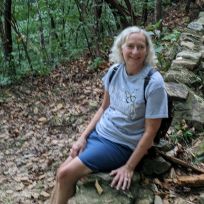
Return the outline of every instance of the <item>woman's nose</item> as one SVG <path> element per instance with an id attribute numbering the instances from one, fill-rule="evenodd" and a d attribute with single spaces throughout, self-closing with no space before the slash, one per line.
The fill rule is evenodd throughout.
<path id="1" fill-rule="evenodd" d="M 132 51 L 133 54 L 137 54 L 138 52 L 138 51 L 137 47 L 134 47 L 134 49 Z"/>

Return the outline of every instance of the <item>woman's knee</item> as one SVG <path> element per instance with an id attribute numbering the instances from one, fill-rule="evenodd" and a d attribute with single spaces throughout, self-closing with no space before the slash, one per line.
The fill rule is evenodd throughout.
<path id="1" fill-rule="evenodd" d="M 73 177 L 71 175 L 73 174 L 70 168 L 69 167 L 69 166 L 64 167 L 66 166 L 60 166 L 57 172 L 57 181 L 60 183 L 69 181 L 69 178 Z"/>
<path id="2" fill-rule="evenodd" d="M 84 165 L 77 157 L 70 162 L 65 165 L 61 165 L 57 172 L 57 181 L 60 183 L 67 183 L 65 182 L 76 183 L 77 181 L 77 180 L 86 175 L 92 172 L 91 171 L 91 170 Z"/>

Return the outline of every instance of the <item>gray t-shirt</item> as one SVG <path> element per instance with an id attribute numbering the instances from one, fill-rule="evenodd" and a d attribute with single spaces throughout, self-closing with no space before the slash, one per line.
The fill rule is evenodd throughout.
<path id="1" fill-rule="evenodd" d="M 145 118 L 164 118 L 168 117 L 168 113 L 167 96 L 165 89 L 163 78 L 159 72 L 156 72 L 152 75 L 148 85 L 147 85 L 145 93 L 146 102 L 146 106 L 145 108 L 144 91 L 144 79 L 147 75 L 152 66 L 147 66 L 142 69 L 138 74 L 134 75 L 128 76 L 124 65 L 121 64 L 111 80 L 111 83 L 109 83 L 109 79 L 113 69 L 116 65 L 111 66 L 103 79 L 105 90 L 109 92 L 110 98 L 110 104 L 108 108 L 107 108 L 99 121 L 96 126 L 96 129 L 99 135 L 107 139 L 120 144 L 125 145 L 131 148 L 131 149 L 135 149 L 138 142 L 141 138 L 144 132 Z"/>

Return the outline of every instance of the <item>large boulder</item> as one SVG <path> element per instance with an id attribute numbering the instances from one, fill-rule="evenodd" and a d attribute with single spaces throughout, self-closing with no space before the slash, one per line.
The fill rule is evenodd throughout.
<path id="1" fill-rule="evenodd" d="M 189 91 L 189 95 L 186 101 L 184 102 L 182 102 L 176 101 L 174 107 L 174 120 L 179 121 L 180 121 L 183 119 L 184 119 L 190 123 L 198 130 L 202 131 L 204 127 L 204 99 L 194 93 L 195 92 Z"/>
<path id="2" fill-rule="evenodd" d="M 186 100 L 188 96 L 189 90 L 188 92 L 188 87 L 186 85 L 178 83 L 172 82 L 166 82 L 165 85 L 167 92 L 172 98 L 174 100 Z"/>
<path id="3" fill-rule="evenodd" d="M 102 173 L 93 174 L 84 179 L 77 184 L 77 190 L 75 195 L 69 202 L 69 204 L 124 204 L 143 204 L 141 203 L 149 204 L 153 204 L 154 202 L 154 196 L 153 187 L 151 184 L 143 185 L 140 184 L 140 177 L 139 173 L 135 172 L 130 190 L 128 191 L 123 191 L 121 190 L 119 191 L 115 189 L 110 187 L 110 182 L 111 184 L 112 179 L 108 174 Z"/>
<path id="4" fill-rule="evenodd" d="M 203 34 L 204 30 L 204 26 L 203 28 L 204 24 L 204 13 L 202 12 L 200 12 L 199 17 L 198 19 L 192 22 L 188 25 L 188 28 L 195 31 L 202 32 Z"/>
<path id="5" fill-rule="evenodd" d="M 190 87 L 195 85 L 196 84 L 200 84 L 202 81 L 200 77 L 198 76 L 193 72 L 186 69 L 179 69 L 179 67 L 177 67 L 177 70 L 170 69 L 164 76 L 165 81 L 168 82 L 174 82 L 184 84 Z"/>

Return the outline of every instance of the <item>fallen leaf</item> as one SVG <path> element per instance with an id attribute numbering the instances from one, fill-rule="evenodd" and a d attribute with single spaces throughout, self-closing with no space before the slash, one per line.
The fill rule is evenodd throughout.
<path id="1" fill-rule="evenodd" d="M 19 183 L 17 187 L 16 185 L 16 191 L 22 191 L 24 188 L 24 184 L 23 183 Z"/>
<path id="2" fill-rule="evenodd" d="M 43 191 L 39 194 L 42 196 L 46 198 L 47 198 L 51 195 L 47 193 L 48 192 Z"/>
<path id="3" fill-rule="evenodd" d="M 103 192 L 103 190 L 99 183 L 97 179 L 96 178 L 95 185 L 98 195 L 99 194 L 100 196 Z"/>
<path id="4" fill-rule="evenodd" d="M 47 121 L 47 118 L 43 117 L 42 117 L 38 119 L 38 121 L 43 123 Z"/>

